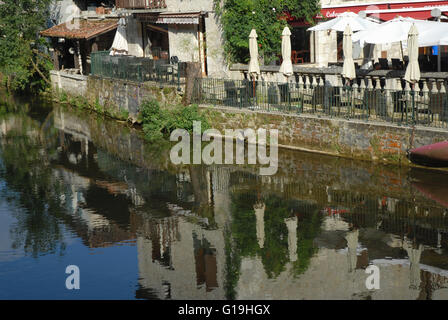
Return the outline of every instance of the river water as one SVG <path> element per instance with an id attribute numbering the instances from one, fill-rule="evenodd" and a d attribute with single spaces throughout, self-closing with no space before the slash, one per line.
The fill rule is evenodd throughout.
<path id="1" fill-rule="evenodd" d="M 24 99 L 0 103 L 0 299 L 444 299 L 448 297 L 448 175 L 444 173 L 375 164 L 306 153 L 279 151 L 279 171 L 273 176 L 260 176 L 257 166 L 234 165 L 212 166 L 175 166 L 170 162 L 166 148 L 145 143 L 139 131 L 83 111 L 34 100 Z M 79 270 L 80 290 L 68 290 L 66 267 L 75 265 Z"/>

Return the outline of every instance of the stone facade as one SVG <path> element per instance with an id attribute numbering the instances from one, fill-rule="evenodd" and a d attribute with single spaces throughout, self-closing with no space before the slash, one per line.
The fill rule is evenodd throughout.
<path id="1" fill-rule="evenodd" d="M 214 12 L 213 1 L 209 0 L 167 0 L 167 12 L 207 12 L 205 19 L 205 34 L 204 34 L 208 76 L 213 77 L 222 77 L 228 74 L 228 67 L 224 58 L 223 41 L 221 29 L 219 21 Z M 181 53 L 178 56 L 181 61 L 197 62 L 199 58 L 198 37 L 198 30 L 197 25 L 193 25 L 194 33 L 189 25 L 178 25 L 176 29 L 174 25 L 169 27 L 170 49 L 171 56 Z M 181 41 L 176 40 L 182 37 Z M 182 57 L 189 60 L 184 60 L 180 57 Z"/>
<path id="2" fill-rule="evenodd" d="M 136 119 L 139 112 L 139 107 L 144 100 L 153 98 L 158 100 L 163 105 L 180 103 L 180 97 L 175 86 L 171 87 L 166 87 L 162 89 L 148 83 L 138 83 L 114 79 L 106 79 L 90 76 L 87 81 L 87 90 L 85 96 L 91 105 L 99 104 L 106 111 L 110 114 L 114 114 L 123 112 L 127 112 L 132 118 Z"/>
<path id="3" fill-rule="evenodd" d="M 406 155 L 408 149 L 447 140 L 448 134 L 447 130 L 419 127 L 415 128 L 375 122 L 326 118 L 309 115 L 296 115 L 248 111 L 236 109 L 212 107 L 203 106 L 202 108 L 208 117 L 212 127 L 222 132 L 226 128 L 251 128 L 257 130 L 258 128 L 279 129 L 279 146 L 287 148 L 352 158 L 394 163 L 409 164 Z"/>
<path id="4" fill-rule="evenodd" d="M 169 50 L 170 56 L 177 56 L 181 62 L 196 62 L 203 61 L 203 72 L 207 71 L 207 75 L 211 77 L 221 77 L 229 74 L 228 67 L 225 61 L 224 56 L 222 33 L 218 19 L 214 13 L 213 2 L 208 0 L 195 1 L 167 0 L 167 9 L 162 12 L 171 13 L 196 13 L 200 12 L 207 13 L 204 18 L 204 26 L 205 32 L 199 32 L 199 25 L 195 24 L 169 24 L 168 27 Z M 144 56 L 145 46 L 142 39 L 148 37 L 151 31 L 144 31 L 146 34 L 142 36 L 142 32 L 144 23 L 139 21 L 128 14 L 127 19 L 127 34 L 129 46 L 129 54 L 140 57 Z M 205 58 L 199 47 L 200 42 L 205 48 Z"/>
<path id="5" fill-rule="evenodd" d="M 180 61 L 199 62 L 199 47 L 197 25 L 168 25 L 169 39 L 170 55 L 178 57 Z"/>
<path id="6" fill-rule="evenodd" d="M 66 0 L 58 1 L 54 0 L 50 5 L 50 19 L 56 24 L 60 24 L 69 21 L 73 18 L 78 16 L 81 14 L 81 10 L 77 4 L 72 0 Z"/>
<path id="7" fill-rule="evenodd" d="M 61 71 L 57 71 L 53 70 L 49 72 L 53 90 L 56 91 L 62 90 L 74 96 L 85 96 L 87 92 L 87 76 L 76 74 L 71 74 Z"/>

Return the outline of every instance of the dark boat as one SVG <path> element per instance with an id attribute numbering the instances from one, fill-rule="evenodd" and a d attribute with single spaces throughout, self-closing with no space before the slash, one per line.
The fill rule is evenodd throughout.
<path id="1" fill-rule="evenodd" d="M 441 142 L 412 149 L 408 151 L 408 157 L 410 161 L 416 164 L 431 167 L 448 167 L 448 141 Z"/>

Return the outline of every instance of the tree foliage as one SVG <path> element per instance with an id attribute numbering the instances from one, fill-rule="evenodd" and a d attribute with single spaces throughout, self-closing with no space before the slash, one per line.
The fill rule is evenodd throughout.
<path id="1" fill-rule="evenodd" d="M 39 37 L 39 31 L 45 29 L 50 0 L 2 0 L 0 7 L 0 71 L 10 90 L 26 90 L 37 91 L 43 88 L 48 80 L 48 72 L 50 68 L 50 59 L 43 51 L 46 45 L 45 39 Z"/>
<path id="2" fill-rule="evenodd" d="M 201 121 L 201 130 L 204 131 L 210 127 L 210 126 L 205 116 L 200 113 L 197 105 L 193 105 L 185 107 L 183 106 L 173 106 L 170 108 L 162 108 L 157 100 L 150 100 L 144 101 L 140 107 L 142 115 L 143 129 L 146 139 L 150 142 L 161 141 L 159 139 L 168 138 L 173 131 L 177 129 L 184 129 L 189 132 L 193 132 L 193 121 Z"/>
<path id="3" fill-rule="evenodd" d="M 285 17 L 287 11 L 291 16 L 302 18 L 311 23 L 314 16 L 320 11 L 319 0 L 305 0 L 301 1 L 295 0 L 214 0 L 215 10 L 221 21 L 225 43 L 224 48 L 229 62 L 247 62 L 249 59 L 249 52 L 248 37 L 252 28 L 256 29 L 258 35 L 259 53 L 266 64 L 273 60 L 281 51 L 281 34 L 283 29 L 287 24 Z"/>

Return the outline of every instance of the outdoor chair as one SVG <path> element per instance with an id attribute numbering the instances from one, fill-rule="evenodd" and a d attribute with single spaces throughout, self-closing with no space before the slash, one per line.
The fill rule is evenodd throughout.
<path id="1" fill-rule="evenodd" d="M 379 58 L 378 61 L 380 65 L 382 70 L 388 70 L 389 68 L 388 60 L 384 58 Z"/>
<path id="2" fill-rule="evenodd" d="M 238 90 L 235 84 L 235 82 L 230 80 L 226 80 L 225 82 L 224 80 L 224 87 L 226 95 L 224 99 L 224 105 L 231 106 L 235 107 L 238 106 Z"/>
<path id="3" fill-rule="evenodd" d="M 408 105 L 408 100 L 406 96 L 406 92 L 404 91 L 395 91 L 390 95 L 392 95 L 392 99 L 394 107 L 393 110 L 394 114 L 396 113 L 400 113 L 401 115 L 401 123 L 406 117 L 406 120 L 408 120 L 408 116 L 410 112 L 412 112 Z"/>
<path id="4" fill-rule="evenodd" d="M 381 89 L 377 89 L 372 91 L 368 90 L 364 90 L 364 95 L 362 101 L 362 105 L 358 108 L 362 109 L 362 115 L 369 117 L 375 115 L 376 117 L 383 118 L 387 117 L 387 105 L 385 93 Z"/>
<path id="5" fill-rule="evenodd" d="M 154 60 L 146 58 L 143 63 L 144 66 L 145 78 L 146 81 L 150 81 L 153 80 L 155 73 L 155 71 Z"/>
<path id="6" fill-rule="evenodd" d="M 240 108 L 244 107 L 244 108 L 257 103 L 256 100 L 256 92 L 257 82 L 245 80 L 245 81 L 240 82 L 240 86 L 236 88 L 238 93 L 239 99 L 239 106 Z"/>
<path id="7" fill-rule="evenodd" d="M 434 112 L 437 112 L 439 108 L 436 97 L 431 98 L 430 95 L 429 101 L 422 99 L 422 95 L 412 97 L 412 92 L 401 91 L 397 91 L 392 93 L 394 104 L 394 112 L 401 112 L 401 123 L 405 118 L 407 122 L 412 121 L 414 116 L 415 123 L 424 124 L 428 124 L 434 121 Z"/>
<path id="8" fill-rule="evenodd" d="M 279 106 L 284 112 L 287 108 L 289 112 L 290 111 L 293 103 L 299 101 L 299 92 L 297 88 L 294 87 L 297 85 L 292 85 L 288 83 L 283 83 L 285 84 L 278 84 L 278 91 L 280 99 L 280 102 L 281 106 Z"/>
<path id="9" fill-rule="evenodd" d="M 178 64 L 178 68 L 179 76 L 185 78 L 186 76 L 186 74 L 187 62 L 179 62 Z"/>
<path id="10" fill-rule="evenodd" d="M 297 51 L 293 50 L 291 56 L 292 62 L 293 64 L 304 63 L 304 60 L 301 56 L 300 58 L 300 53 Z"/>
<path id="11" fill-rule="evenodd" d="M 360 91 L 348 86 L 338 87 L 334 88 L 334 93 L 332 99 L 335 104 L 332 110 L 330 110 L 332 115 L 336 115 L 340 116 L 345 114 L 346 117 L 350 118 L 358 114 L 357 110 L 361 110 L 365 104 L 365 97 L 360 97 Z"/>
<path id="12" fill-rule="evenodd" d="M 160 59 L 162 48 L 160 47 L 153 47 L 152 49 L 151 47 L 152 54 L 154 58 Z"/>
<path id="13" fill-rule="evenodd" d="M 282 84 L 278 84 L 279 94 L 280 92 L 280 103 L 288 103 L 290 100 L 289 84 L 287 83 L 280 83 Z"/>
<path id="14" fill-rule="evenodd" d="M 325 93 L 325 87 L 323 86 L 316 86 L 313 91 L 313 101 L 312 101 L 314 109 L 317 111 L 317 107 L 319 106 L 323 108 L 324 109 Z M 325 110 L 323 110 L 321 111 L 325 112 Z"/>
<path id="15" fill-rule="evenodd" d="M 222 102 L 220 98 L 220 92 L 222 87 L 216 83 L 202 82 L 202 79 L 196 79 L 201 83 L 199 87 L 199 88 L 203 89 L 201 91 L 201 95 L 204 100 L 215 105 L 217 104 L 221 104 Z"/>
<path id="16" fill-rule="evenodd" d="M 322 107 L 322 112 L 326 113 L 326 94 L 325 89 L 327 87 L 321 86 L 313 86 L 315 87 L 307 88 L 303 89 L 303 93 L 300 96 L 298 100 L 299 104 L 298 104 L 300 112 L 304 112 L 307 104 L 309 109 L 311 106 L 311 112 L 314 113 L 318 111 L 317 108 L 318 106 Z"/>
<path id="17" fill-rule="evenodd" d="M 305 106 L 307 105 L 311 106 L 314 111 L 314 100 L 313 102 L 314 89 L 312 88 L 304 88 L 301 93 L 298 100 L 299 100 L 298 103 L 299 112 L 304 112 L 305 110 Z"/>
<path id="18" fill-rule="evenodd" d="M 415 96 L 414 101 L 414 115 L 416 124 L 420 124 L 427 125 L 433 123 L 436 114 L 438 118 L 443 117 L 444 105 L 446 102 L 446 97 L 443 95 L 438 93 L 429 95 L 429 99 L 423 99 L 422 92 L 420 96 Z M 412 99 L 408 99 L 407 104 L 410 106 L 408 107 L 412 114 Z"/>
<path id="19" fill-rule="evenodd" d="M 435 120 L 445 122 L 448 120 L 448 100 L 446 94 L 438 93 L 434 93 L 436 94 L 430 94 L 429 97 L 429 103 L 427 107 L 427 111 L 423 113 L 427 114 L 427 120 L 431 119 L 431 122 L 434 122 Z"/>
<path id="20" fill-rule="evenodd" d="M 414 109 L 415 123 L 418 124 L 428 125 L 434 122 L 434 110 L 431 109 L 431 96 L 429 102 L 422 101 L 418 99 L 414 102 Z M 433 106 L 437 109 L 439 107 L 435 106 Z M 433 101 L 433 104 L 435 104 L 435 101 Z M 413 102 L 407 102 L 410 104 Z"/>
<path id="21" fill-rule="evenodd" d="M 333 110 L 337 110 L 339 114 L 341 103 L 341 88 L 339 87 L 325 86 L 325 98 L 324 107 L 327 114 L 332 114 Z"/>
<path id="22" fill-rule="evenodd" d="M 393 70 L 403 70 L 403 62 L 399 59 L 391 59 L 392 63 L 392 66 Z"/>

